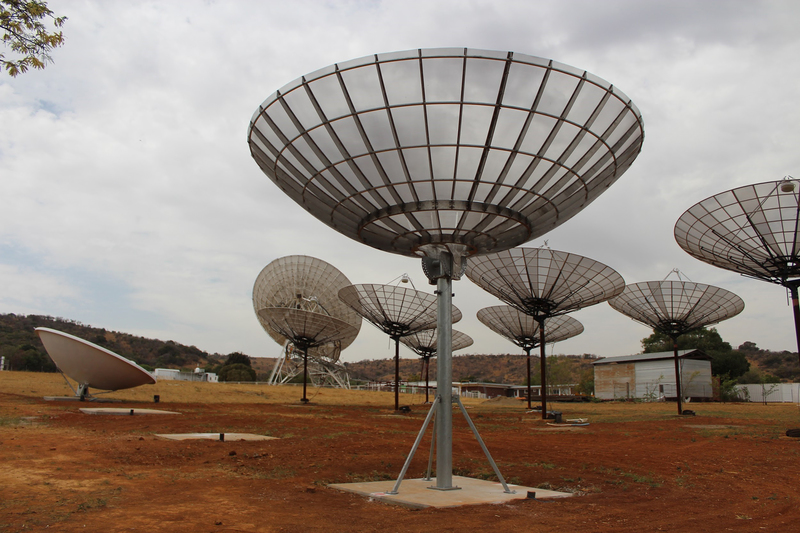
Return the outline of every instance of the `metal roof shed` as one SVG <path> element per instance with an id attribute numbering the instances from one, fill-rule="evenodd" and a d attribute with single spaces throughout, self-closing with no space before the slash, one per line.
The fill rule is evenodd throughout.
<path id="1" fill-rule="evenodd" d="M 676 389 L 674 363 L 674 353 L 672 351 L 603 358 L 594 362 L 594 396 L 599 399 L 634 399 L 655 400 L 676 399 Z M 712 390 L 711 357 L 701 350 L 679 350 L 678 355 L 685 398 L 705 399 L 713 396 Z"/>

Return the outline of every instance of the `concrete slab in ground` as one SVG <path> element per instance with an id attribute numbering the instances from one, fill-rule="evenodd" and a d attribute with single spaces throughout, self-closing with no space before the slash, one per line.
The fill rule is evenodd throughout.
<path id="1" fill-rule="evenodd" d="M 42 398 L 46 401 L 82 401 L 79 396 L 46 396 Z M 103 403 L 120 403 L 123 401 L 118 399 L 104 398 L 90 397 L 82 400 L 86 402 Z"/>
<path id="2" fill-rule="evenodd" d="M 246 433 L 187 433 L 183 434 L 156 434 L 157 437 L 173 440 L 194 440 L 196 439 L 222 441 L 249 441 L 272 440 L 278 438 L 269 436 Z"/>
<path id="3" fill-rule="evenodd" d="M 394 486 L 397 480 L 356 483 L 332 484 L 328 487 L 357 494 L 387 503 L 395 504 L 410 508 L 443 507 L 483 504 L 501 504 L 512 500 L 528 498 L 530 492 L 538 500 L 571 497 L 573 494 L 510 484 L 507 486 L 515 493 L 509 494 L 504 492 L 504 488 L 499 482 L 482 480 L 453 475 L 452 480 L 454 486 L 460 487 L 460 490 L 435 490 L 436 480 L 408 479 L 403 481 L 396 495 L 387 494 Z"/>
<path id="4" fill-rule="evenodd" d="M 182 413 L 160 410 L 136 408 L 82 408 L 79 410 L 85 414 L 100 415 L 155 415 L 178 414 Z"/>

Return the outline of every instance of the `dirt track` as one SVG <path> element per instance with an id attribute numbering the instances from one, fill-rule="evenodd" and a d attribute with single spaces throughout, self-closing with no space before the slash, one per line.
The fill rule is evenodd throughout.
<path id="1" fill-rule="evenodd" d="M 486 402 L 470 407 L 470 413 L 508 482 L 575 492 L 579 496 L 554 502 L 523 500 L 510 504 L 415 511 L 383 504 L 327 488 L 328 483 L 396 478 L 426 412 L 417 404 L 409 415 L 394 415 L 388 395 L 385 405 L 335 405 L 335 394 L 326 392 L 325 402 L 302 406 L 289 399 L 276 403 L 235 403 L 125 402 L 123 407 L 159 408 L 183 413 L 170 416 L 94 416 L 80 413 L 75 402 L 46 402 L 33 392 L 0 392 L 0 531 L 195 531 L 199 532 L 268 531 L 557 531 L 574 532 L 709 531 L 797 531 L 800 520 L 800 440 L 782 436 L 787 427 L 800 427 L 797 406 L 695 404 L 697 418 L 675 417 L 675 404 L 555 404 L 569 416 L 589 416 L 591 426 L 568 431 L 554 430 L 516 404 Z M 454 416 L 454 473 L 491 479 L 491 469 L 461 416 Z M 277 436 L 280 440 L 253 442 L 171 441 L 155 438 L 154 433 L 249 432 Z M 409 477 L 419 477 L 427 466 L 427 437 L 410 470 Z"/>

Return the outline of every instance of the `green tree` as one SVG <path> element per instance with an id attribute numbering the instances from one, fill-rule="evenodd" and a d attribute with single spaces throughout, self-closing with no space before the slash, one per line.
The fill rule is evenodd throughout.
<path id="1" fill-rule="evenodd" d="M 57 368 L 50 358 L 35 347 L 29 344 L 25 344 L 19 348 L 21 357 L 21 365 L 20 370 L 36 372 L 56 372 Z"/>
<path id="2" fill-rule="evenodd" d="M 750 363 L 744 354 L 738 351 L 731 351 L 727 353 L 716 353 L 712 354 L 712 374 L 716 376 L 727 376 L 728 378 L 735 379 L 745 374 L 750 368 Z"/>
<path id="3" fill-rule="evenodd" d="M 684 334 L 678 337 L 678 350 L 691 349 L 698 349 L 703 351 L 710 355 L 714 352 L 722 352 L 726 353 L 732 350 L 731 345 L 723 340 L 715 328 L 706 328 L 704 327 Z M 673 351 L 673 342 L 670 337 L 653 329 L 653 334 L 641 341 L 643 349 L 643 353 L 652 353 Z"/>
<path id="4" fill-rule="evenodd" d="M 13 59 L 6 59 L 4 54 L 0 51 L 0 64 L 10 76 L 15 77 L 19 74 L 26 72 L 28 68 L 43 69 L 48 62 L 53 62 L 49 52 L 54 48 L 61 46 L 65 40 L 62 31 L 50 31 L 44 22 L 49 20 L 56 29 L 62 27 L 68 17 L 56 17 L 44 1 L 30 0 L 0 0 L 0 27 L 3 33 L 2 40 L 4 45 L 20 57 Z"/>
<path id="5" fill-rule="evenodd" d="M 771 374 L 763 372 L 757 369 L 750 369 L 738 378 L 738 382 L 742 384 L 764 384 L 779 383 L 780 379 Z"/>
<path id="6" fill-rule="evenodd" d="M 592 396 L 594 393 L 594 368 L 588 368 L 581 371 L 578 383 L 575 392 L 586 396 Z"/>
<path id="7" fill-rule="evenodd" d="M 256 381 L 256 372 L 251 367 L 239 363 L 226 365 L 222 368 L 218 376 L 219 381 Z"/>
<path id="8" fill-rule="evenodd" d="M 547 358 L 547 379 L 548 385 L 561 385 L 573 383 L 572 366 L 566 357 L 560 357 L 553 355 L 548 357 Z"/>
<path id="9" fill-rule="evenodd" d="M 240 352 L 234 352 L 229 354 L 224 364 L 224 366 L 232 365 L 237 364 L 241 364 L 251 368 L 251 365 L 250 357 Z"/>

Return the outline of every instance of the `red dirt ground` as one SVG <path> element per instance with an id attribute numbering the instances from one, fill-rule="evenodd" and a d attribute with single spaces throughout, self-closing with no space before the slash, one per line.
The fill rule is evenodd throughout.
<path id="1" fill-rule="evenodd" d="M 325 487 L 330 483 L 396 478 L 426 412 L 417 405 L 409 415 L 395 415 L 390 407 L 271 404 L 124 403 L 124 407 L 157 408 L 182 412 L 172 416 L 93 416 L 80 413 L 76 402 L 45 402 L 40 398 L 0 392 L 0 531 L 182 532 L 435 531 L 642 532 L 800 531 L 799 440 L 783 436 L 788 419 L 765 419 L 756 410 L 787 413 L 796 420 L 797 406 L 742 406 L 734 417 L 712 404 L 698 405 L 696 418 L 674 416 L 675 405 L 569 406 L 571 416 L 585 414 L 599 421 L 579 430 L 554 430 L 516 405 L 501 409 L 488 401 L 469 410 L 499 467 L 510 483 L 576 492 L 579 496 L 550 502 L 521 500 L 502 505 L 480 505 L 447 509 L 408 510 Z M 454 413 L 454 474 L 491 478 L 491 470 L 462 417 Z M 154 433 L 221 432 L 267 433 L 281 439 L 255 442 L 171 441 L 155 438 Z M 421 477 L 427 464 L 427 436 L 407 477 Z"/>

